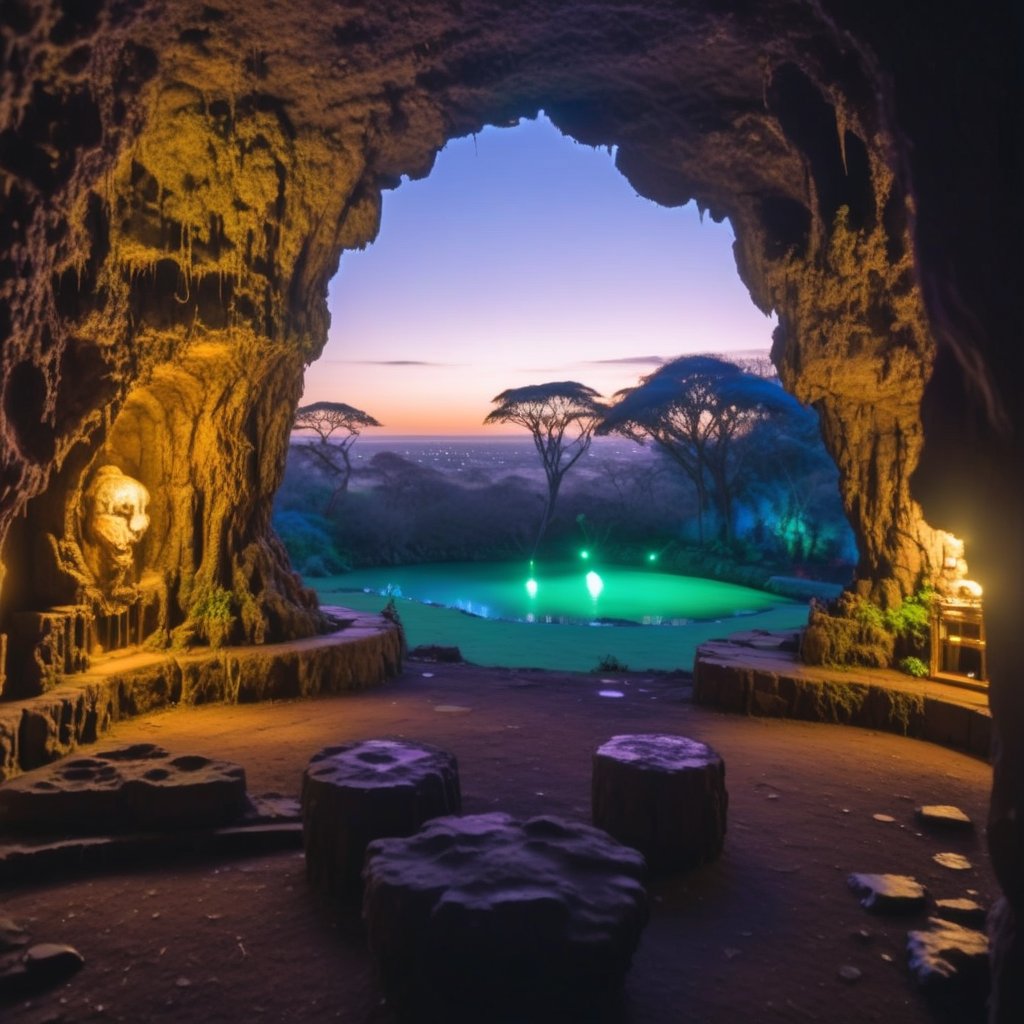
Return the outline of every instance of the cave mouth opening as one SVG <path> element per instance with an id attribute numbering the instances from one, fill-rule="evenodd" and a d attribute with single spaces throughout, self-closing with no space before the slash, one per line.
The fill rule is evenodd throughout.
<path id="1" fill-rule="evenodd" d="M 738 274 L 732 226 L 727 217 L 710 218 L 692 202 L 671 208 L 638 195 L 615 165 L 615 149 L 583 146 L 558 130 L 542 112 L 536 117 L 448 142 L 428 176 L 385 193 L 380 234 L 370 249 L 345 253 L 330 286 L 331 329 L 321 358 L 306 370 L 303 402 L 344 401 L 375 415 L 386 430 L 368 430 L 353 450 L 353 463 L 365 466 L 369 452 L 431 436 L 494 440 L 515 427 L 481 424 L 494 396 L 507 388 L 571 378 L 593 387 L 607 399 L 680 355 L 712 352 L 773 374 L 768 353 L 777 319 L 757 309 Z M 833 562 L 856 563 L 856 544 L 839 504 L 834 465 L 822 447 L 816 493 L 826 491 L 818 523 L 780 494 L 761 493 L 737 512 L 738 526 L 766 542 L 783 542 L 797 558 L 835 548 Z M 299 484 L 298 474 L 290 471 L 283 489 Z M 521 427 L 513 436 L 529 440 Z M 277 506 L 290 504 L 285 492 Z"/>

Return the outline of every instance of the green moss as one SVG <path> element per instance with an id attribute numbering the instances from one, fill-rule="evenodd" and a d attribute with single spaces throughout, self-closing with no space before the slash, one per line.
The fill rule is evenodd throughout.
<path id="1" fill-rule="evenodd" d="M 909 694 L 901 691 L 886 690 L 890 706 L 889 717 L 891 722 L 895 722 L 899 724 L 902 734 L 907 735 L 909 728 L 911 717 L 923 714 L 924 710 L 924 696 L 919 694 Z"/>
<path id="2" fill-rule="evenodd" d="M 819 720 L 827 722 L 842 723 L 850 723 L 862 707 L 866 699 L 868 691 L 866 687 L 854 684 L 838 683 L 826 680 L 819 683 L 814 688 L 816 714 Z"/>

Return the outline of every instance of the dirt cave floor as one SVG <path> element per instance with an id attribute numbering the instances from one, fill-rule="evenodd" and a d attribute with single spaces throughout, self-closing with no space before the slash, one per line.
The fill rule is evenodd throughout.
<path id="1" fill-rule="evenodd" d="M 854 728 L 732 716 L 693 706 L 686 677 L 628 674 L 615 678 L 408 662 L 404 675 L 373 692 L 271 704 L 170 709 L 121 723 L 101 746 L 149 740 L 178 753 L 197 753 L 236 761 L 245 766 L 250 793 L 298 794 L 302 773 L 311 753 L 347 739 L 393 736 L 426 740 L 458 755 L 465 813 L 502 809 L 522 818 L 543 812 L 589 821 L 591 756 L 614 733 L 668 731 L 708 742 L 724 757 L 730 802 L 725 851 L 718 862 L 686 874 L 651 880 L 651 917 L 627 979 L 622 1005 L 607 1009 L 607 1019 L 630 1024 L 743 1021 L 924 1022 L 934 1019 L 906 970 L 906 931 L 924 925 L 927 915 L 887 919 L 864 911 L 845 882 L 850 872 L 912 874 L 937 898 L 969 895 L 989 907 L 997 889 L 985 856 L 983 826 L 991 771 L 985 762 L 926 743 Z M 238 859 L 193 859 L 0 890 L 0 912 L 27 927 L 34 942 L 70 942 L 87 963 L 68 983 L 41 996 L 0 1007 L 0 1020 L 21 1024 L 91 1021 L 159 1022 L 393 1022 L 393 1013 L 380 996 L 357 916 L 336 918 L 307 890 L 301 853 L 289 852 Z M 915 823 L 915 805 L 957 804 L 978 824 L 972 834 L 935 834 Z M 974 867 L 956 872 L 932 861 L 942 850 L 965 854 Z M 839 968 L 852 965 L 862 973 L 858 981 L 843 980 Z"/>

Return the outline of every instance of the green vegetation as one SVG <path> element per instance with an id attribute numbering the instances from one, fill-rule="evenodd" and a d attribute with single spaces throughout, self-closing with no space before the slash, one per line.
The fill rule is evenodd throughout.
<path id="1" fill-rule="evenodd" d="M 607 654 L 601 658 L 597 664 L 591 671 L 595 673 L 608 672 L 614 672 L 623 673 L 629 671 L 628 665 L 624 664 L 615 655 Z"/>
<path id="2" fill-rule="evenodd" d="M 190 609 L 190 619 L 195 626 L 196 634 L 207 641 L 211 647 L 216 648 L 224 645 L 229 638 L 235 617 L 233 610 L 234 598 L 230 591 L 216 585 L 201 592 L 194 601 Z"/>
<path id="3" fill-rule="evenodd" d="M 930 636 L 931 604 L 935 593 L 930 587 L 923 587 L 896 607 L 884 610 L 861 596 L 845 593 L 827 609 L 820 607 L 812 609 L 808 629 L 803 636 L 802 655 L 805 662 L 832 666 L 863 665 L 880 668 L 896 666 L 909 674 L 922 677 L 929 673 L 926 661 Z"/>
<path id="4" fill-rule="evenodd" d="M 910 694 L 894 690 L 887 690 L 890 708 L 890 720 L 899 724 L 903 735 L 908 734 L 912 718 L 921 716 L 924 711 L 924 697 L 920 695 Z"/>
<path id="5" fill-rule="evenodd" d="M 929 667 L 924 661 L 917 657 L 913 656 L 906 656 L 899 661 L 898 666 L 903 672 L 916 678 L 923 678 L 929 675 Z"/>

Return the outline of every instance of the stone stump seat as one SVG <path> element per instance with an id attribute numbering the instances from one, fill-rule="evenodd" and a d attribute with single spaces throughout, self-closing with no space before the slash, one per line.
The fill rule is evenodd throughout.
<path id="1" fill-rule="evenodd" d="M 592 826 L 545 815 L 520 822 L 501 812 L 436 818 L 411 837 L 377 840 L 369 845 L 364 874 L 363 914 L 369 946 L 384 992 L 405 1019 L 491 1021 L 513 1012 L 515 1020 L 533 1020 L 557 1007 L 566 1009 L 558 1020 L 592 1020 L 592 1011 L 621 986 L 648 916 L 643 857 Z"/>
<path id="2" fill-rule="evenodd" d="M 393 739 L 369 739 L 328 747 L 313 755 L 303 776 L 301 801 L 307 878 L 313 887 L 331 898 L 358 891 L 366 846 L 373 838 L 409 836 L 430 818 L 461 812 L 461 798 L 457 760 L 452 754 L 425 743 Z"/>
<path id="3" fill-rule="evenodd" d="M 614 736 L 594 753 L 592 776 L 592 812 L 594 824 L 627 845 L 642 851 L 652 870 L 670 870 L 691 868 L 716 859 L 723 848 L 728 803 L 724 761 L 709 745 L 681 736 L 656 734 L 635 734 Z"/>

